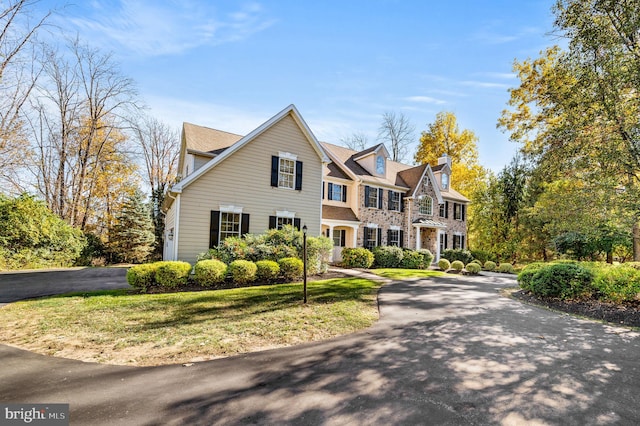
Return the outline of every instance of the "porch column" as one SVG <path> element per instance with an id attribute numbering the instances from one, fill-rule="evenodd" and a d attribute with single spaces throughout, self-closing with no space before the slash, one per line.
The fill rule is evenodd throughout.
<path id="1" fill-rule="evenodd" d="M 440 243 L 441 233 L 439 229 L 436 229 L 437 238 L 436 245 L 436 249 L 435 262 L 438 262 L 440 259 Z"/>
<path id="2" fill-rule="evenodd" d="M 353 232 L 353 236 L 352 247 L 356 248 L 357 246 L 357 239 L 358 227 L 356 226 L 352 226 Z"/>
<path id="3" fill-rule="evenodd" d="M 421 228 L 417 226 L 415 227 L 416 233 L 416 250 L 420 250 L 421 248 Z"/>

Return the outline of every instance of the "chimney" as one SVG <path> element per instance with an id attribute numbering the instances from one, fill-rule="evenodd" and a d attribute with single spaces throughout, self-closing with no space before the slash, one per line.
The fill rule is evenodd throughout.
<path id="1" fill-rule="evenodd" d="M 445 152 L 438 160 L 438 165 L 447 164 L 451 170 L 452 164 L 451 157 L 449 157 Z"/>

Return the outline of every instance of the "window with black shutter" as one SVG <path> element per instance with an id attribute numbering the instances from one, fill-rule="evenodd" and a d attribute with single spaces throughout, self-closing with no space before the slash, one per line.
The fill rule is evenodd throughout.
<path id="1" fill-rule="evenodd" d="M 286 157 L 272 156 L 271 161 L 271 186 L 274 187 L 285 188 L 298 190 L 302 190 L 303 167 L 303 163 L 292 158 Z"/>

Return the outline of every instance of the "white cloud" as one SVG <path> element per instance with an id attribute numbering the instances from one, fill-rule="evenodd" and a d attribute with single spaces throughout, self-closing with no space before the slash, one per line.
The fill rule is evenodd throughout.
<path id="1" fill-rule="evenodd" d="M 63 17 L 66 26 L 70 23 L 87 39 L 93 43 L 102 42 L 144 56 L 153 56 L 177 54 L 203 45 L 217 45 L 242 40 L 272 25 L 274 21 L 268 18 L 260 5 L 256 3 L 252 3 L 235 10 L 222 13 L 216 9 L 215 5 L 205 1 L 190 0 L 180 2 L 155 0 L 140 0 L 136 1 L 121 1 L 118 5 L 107 8 L 102 4 L 96 2 L 87 16 Z"/>
<path id="2" fill-rule="evenodd" d="M 427 96 L 409 96 L 411 97 L 406 97 L 403 99 L 410 102 L 425 103 L 432 104 L 441 105 L 446 103 L 446 101 L 431 97 Z"/>
<path id="3" fill-rule="evenodd" d="M 494 88 L 507 89 L 512 86 L 508 84 L 491 82 L 479 81 L 468 80 L 466 81 L 462 81 L 460 84 L 471 87 L 480 88 Z"/>

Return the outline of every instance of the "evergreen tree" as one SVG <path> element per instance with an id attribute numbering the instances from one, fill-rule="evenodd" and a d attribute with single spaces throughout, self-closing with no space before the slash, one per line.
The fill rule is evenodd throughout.
<path id="1" fill-rule="evenodd" d="M 154 232 L 154 226 L 146 204 L 143 199 L 143 195 L 140 191 L 136 191 L 135 193 L 127 198 L 112 230 L 110 237 L 110 248 L 112 252 L 116 257 L 125 262 L 138 263 L 143 262 L 149 255 L 153 251 L 155 239 Z"/>

